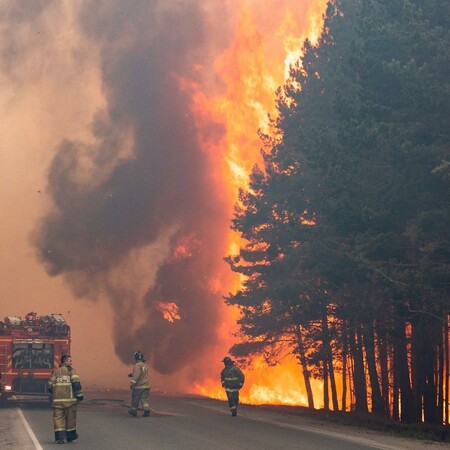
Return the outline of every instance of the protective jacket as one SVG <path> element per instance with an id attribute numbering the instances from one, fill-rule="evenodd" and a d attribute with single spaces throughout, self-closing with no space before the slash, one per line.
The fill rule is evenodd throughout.
<path id="1" fill-rule="evenodd" d="M 227 366 L 222 370 L 221 375 L 221 379 L 222 385 L 227 392 L 237 391 L 242 388 L 245 378 L 243 373 L 234 363 Z"/>
<path id="2" fill-rule="evenodd" d="M 135 365 L 133 369 L 131 382 L 130 389 L 150 389 L 149 383 L 148 368 L 147 364 L 143 361 L 138 361 Z"/>
<path id="3" fill-rule="evenodd" d="M 63 365 L 55 370 L 48 381 L 48 389 L 52 396 L 52 407 L 57 408 L 66 408 L 82 400 L 83 400 L 83 393 L 79 377 L 71 366 Z"/>

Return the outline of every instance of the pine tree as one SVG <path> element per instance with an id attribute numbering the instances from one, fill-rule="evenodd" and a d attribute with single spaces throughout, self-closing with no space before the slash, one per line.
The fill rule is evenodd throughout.
<path id="1" fill-rule="evenodd" d="M 277 95 L 278 116 L 273 122 L 273 139 L 266 138 L 265 169 L 254 168 L 250 189 L 242 193 L 232 226 L 249 242 L 237 259 L 227 258 L 233 269 L 247 276 L 243 289 L 226 300 L 242 307 L 241 332 L 247 340 L 233 349 L 246 354 L 280 348 L 280 340 L 295 350 L 308 377 L 310 372 L 333 386 L 334 367 L 351 362 L 356 411 L 370 411 L 404 421 L 442 422 L 448 397 L 448 319 L 450 311 L 450 148 L 447 128 L 450 115 L 449 58 L 450 3 L 439 0 L 336 0 L 329 3 L 320 40 L 315 47 L 306 40 L 301 63 L 292 69 L 290 78 Z M 334 410 L 338 397 L 332 387 Z M 323 402 L 328 407 L 328 388 Z M 301 340 L 294 338 L 301 329 Z"/>

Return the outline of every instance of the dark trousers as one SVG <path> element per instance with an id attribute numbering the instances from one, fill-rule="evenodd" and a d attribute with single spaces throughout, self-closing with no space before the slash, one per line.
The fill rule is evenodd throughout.
<path id="1" fill-rule="evenodd" d="M 142 407 L 144 411 L 145 412 L 146 412 L 150 411 L 148 399 L 149 399 L 149 388 L 143 389 L 136 388 L 132 390 L 132 396 L 131 403 L 130 412 L 135 413 L 136 413 L 139 407 L 140 403 L 142 403 Z"/>
<path id="2" fill-rule="evenodd" d="M 239 402 L 239 390 L 227 390 L 226 388 L 226 392 L 229 406 L 231 411 L 237 411 L 237 409 Z"/>

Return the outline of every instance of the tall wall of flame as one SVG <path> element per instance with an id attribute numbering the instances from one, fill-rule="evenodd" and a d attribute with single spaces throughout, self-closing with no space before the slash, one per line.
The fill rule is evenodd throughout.
<path id="1" fill-rule="evenodd" d="M 32 235 L 32 243 L 48 274 L 63 277 L 76 297 L 88 299 L 107 297 L 114 311 L 115 351 L 124 362 L 130 360 L 130 352 L 140 348 L 160 374 L 172 374 L 187 368 L 192 380 L 201 380 L 208 371 L 208 361 L 217 361 L 233 339 L 225 330 L 233 325 L 221 298 L 238 283 L 223 261 L 233 242 L 229 226 L 238 187 L 245 183 L 245 174 L 259 158 L 258 128 L 267 125 L 267 113 L 273 111 L 275 89 L 283 82 L 289 57 L 298 57 L 302 39 L 318 34 L 325 1 L 268 1 L 186 0 L 160 1 L 88 0 L 73 2 L 18 1 L 3 5 L 1 63 L 5 78 L 16 88 L 30 86 L 42 75 L 38 70 L 46 56 L 70 57 L 72 72 L 64 74 L 69 85 L 90 72 L 96 80 L 84 88 L 78 83 L 77 94 L 86 102 L 96 85 L 89 132 L 61 136 L 51 155 L 46 187 L 51 201 Z M 77 97 L 71 93 L 71 103 L 65 101 L 64 80 L 59 79 L 61 102 L 53 101 L 51 107 L 77 108 Z M 161 312 L 161 304 L 174 304 L 178 312 L 170 321 Z M 57 37 L 51 24 L 59 24 Z M 47 60 L 45 74 L 51 74 Z M 62 24 L 69 30 L 61 35 Z M 59 70 L 56 58 L 54 70 Z"/>

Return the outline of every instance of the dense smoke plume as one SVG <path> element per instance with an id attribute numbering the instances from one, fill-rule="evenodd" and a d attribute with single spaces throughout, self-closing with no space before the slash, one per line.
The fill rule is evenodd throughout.
<path id="1" fill-rule="evenodd" d="M 99 55 L 106 109 L 97 114 L 92 124 L 93 142 L 65 140 L 59 144 L 50 167 L 48 190 L 57 208 L 43 220 L 34 237 L 41 258 L 51 275 L 63 274 L 79 297 L 91 297 L 106 293 L 117 313 L 115 326 L 116 352 L 126 362 L 134 349 L 141 349 L 158 372 L 170 374 L 198 358 L 215 342 L 221 308 L 221 293 L 212 291 L 210 281 L 222 271 L 226 243 L 220 238 L 226 233 L 228 208 L 222 204 L 220 189 L 209 176 L 211 169 L 200 149 L 188 94 L 180 90 L 180 79 L 188 78 L 198 82 L 203 74 L 195 67 L 203 67 L 210 57 L 207 44 L 213 42 L 204 25 L 205 14 L 198 1 L 95 1 L 80 3 L 79 26 Z M 144 255 L 145 280 L 135 280 L 147 290 L 138 294 L 136 288 L 119 280 L 132 273 L 136 251 L 148 250 Z M 172 321 L 165 320 L 157 305 L 173 301 L 178 307 L 179 319 Z M 212 126 L 213 133 L 220 137 L 221 128 Z M 221 29 L 215 28 L 215 33 L 222 35 Z"/>

